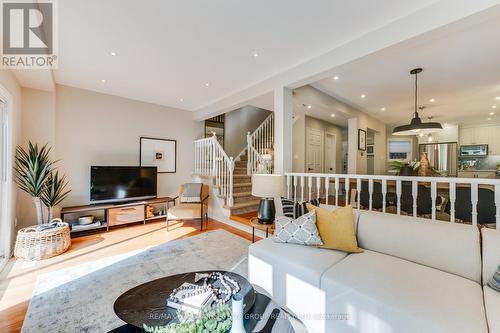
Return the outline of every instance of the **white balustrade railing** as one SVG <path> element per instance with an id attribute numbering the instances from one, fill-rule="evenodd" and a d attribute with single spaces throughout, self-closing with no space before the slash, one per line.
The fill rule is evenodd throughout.
<path id="1" fill-rule="evenodd" d="M 290 199 L 303 201 L 318 198 L 324 199 L 326 204 L 339 205 L 339 198 L 345 204 L 350 204 L 358 209 L 364 208 L 373 211 L 374 205 L 380 206 L 379 210 L 385 213 L 388 207 L 392 205 L 395 209 L 395 213 L 400 215 L 403 207 L 408 215 L 419 216 L 435 220 L 437 216 L 436 203 L 438 196 L 444 196 L 449 203 L 449 221 L 455 224 L 458 204 L 462 212 L 470 209 L 470 221 L 472 225 L 483 224 L 495 224 L 497 229 L 500 229 L 500 180 L 492 179 L 467 178 L 429 177 L 412 177 L 372 175 L 331 174 L 311 173 L 285 173 L 286 196 Z M 481 198 L 482 207 L 486 207 L 489 213 L 487 221 L 478 220 L 478 205 L 480 197 L 480 188 L 485 196 Z M 423 209 L 425 205 L 425 211 L 422 215 L 418 213 L 418 209 Z M 425 198 L 425 202 L 418 203 L 418 197 Z"/>
<path id="2" fill-rule="evenodd" d="M 260 125 L 253 133 L 248 132 L 247 137 L 247 145 L 246 149 L 248 153 L 247 170 L 247 175 L 251 175 L 257 172 L 273 173 L 273 166 L 272 159 L 274 147 L 274 113 L 271 113 Z M 259 166 L 265 169 L 263 170 L 259 170 Z"/>
<path id="3" fill-rule="evenodd" d="M 214 177 L 215 184 L 219 189 L 219 194 L 225 197 L 227 206 L 233 206 L 233 182 L 234 162 L 232 157 L 228 157 L 214 134 L 212 137 L 197 140 L 194 142 L 195 148 L 195 158 L 194 173 L 200 176 Z"/>

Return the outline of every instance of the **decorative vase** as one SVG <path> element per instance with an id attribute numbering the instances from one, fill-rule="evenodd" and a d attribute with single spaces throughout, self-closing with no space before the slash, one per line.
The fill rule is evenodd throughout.
<path id="1" fill-rule="evenodd" d="M 244 328 L 243 321 L 243 297 L 241 294 L 237 293 L 232 296 L 232 324 L 231 329 L 229 333 L 246 333 Z"/>
<path id="2" fill-rule="evenodd" d="M 428 177 L 432 176 L 431 168 L 430 163 L 427 157 L 427 153 L 426 152 L 422 152 L 420 158 L 420 166 L 418 170 L 418 175 L 424 177 Z"/>
<path id="3" fill-rule="evenodd" d="M 409 165 L 405 165 L 400 169 L 399 174 L 399 176 L 414 176 L 414 172 L 413 168 Z"/>

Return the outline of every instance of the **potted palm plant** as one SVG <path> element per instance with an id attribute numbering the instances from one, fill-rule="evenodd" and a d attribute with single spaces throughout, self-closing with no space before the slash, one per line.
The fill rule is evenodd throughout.
<path id="1" fill-rule="evenodd" d="M 65 175 L 59 176 L 58 171 L 51 171 L 48 176 L 46 182 L 45 188 L 41 195 L 41 199 L 43 203 L 47 208 L 47 220 L 48 222 L 52 221 L 54 215 L 53 208 L 63 201 L 71 191 L 66 189 L 68 184 Z"/>
<path id="2" fill-rule="evenodd" d="M 21 190 L 27 193 L 32 197 L 36 212 L 37 220 L 38 225 L 44 224 L 41 198 L 46 186 L 50 174 L 51 174 L 54 163 L 50 158 L 50 149 L 47 144 L 39 148 L 38 145 L 29 142 L 27 151 L 19 145 L 16 150 L 15 163 L 14 169 L 15 175 L 15 181 Z"/>
<path id="3" fill-rule="evenodd" d="M 15 181 L 21 190 L 27 193 L 33 198 L 37 219 L 37 225 L 18 230 L 14 252 L 16 258 L 28 260 L 42 260 L 63 253 L 68 249 L 71 243 L 69 225 L 59 219 L 53 219 L 53 208 L 61 202 L 68 194 L 66 176 L 60 176 L 58 172 L 54 170 L 54 162 L 50 157 L 50 148 L 46 145 L 40 147 L 29 142 L 27 151 L 22 146 L 17 147 L 14 167 Z M 44 224 L 43 206 L 47 207 L 47 224 Z"/>

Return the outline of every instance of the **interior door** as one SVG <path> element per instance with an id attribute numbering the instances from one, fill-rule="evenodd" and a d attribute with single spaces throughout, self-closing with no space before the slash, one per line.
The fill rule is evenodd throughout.
<path id="1" fill-rule="evenodd" d="M 306 147 L 306 172 L 315 173 L 323 173 L 323 162 L 324 140 L 324 132 L 321 130 L 311 128 L 307 128 Z"/>
<path id="2" fill-rule="evenodd" d="M 0 272 L 8 261 L 8 257 L 10 242 L 9 240 L 10 236 L 10 231 L 7 210 L 8 201 L 7 200 L 7 188 L 8 150 L 7 146 L 8 142 L 7 138 L 8 128 L 8 123 L 6 106 L 4 102 L 0 99 Z"/>
<path id="3" fill-rule="evenodd" d="M 337 173 L 336 166 L 336 137 L 335 135 L 330 133 L 326 133 L 325 136 L 325 172 L 330 173 Z"/>

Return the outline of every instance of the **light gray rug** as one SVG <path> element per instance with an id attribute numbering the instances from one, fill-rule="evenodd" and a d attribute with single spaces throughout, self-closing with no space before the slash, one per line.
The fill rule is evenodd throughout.
<path id="1" fill-rule="evenodd" d="M 184 239 L 173 241 L 143 250 L 102 259 L 39 276 L 33 294 L 22 329 L 23 333 L 62 332 L 74 333 L 76 332 L 105 333 L 125 323 L 114 314 L 113 305 L 116 298 L 129 289 L 148 281 L 169 275 L 198 270 L 231 270 L 243 276 L 247 276 L 247 248 L 251 242 L 223 230 L 217 230 Z"/>

